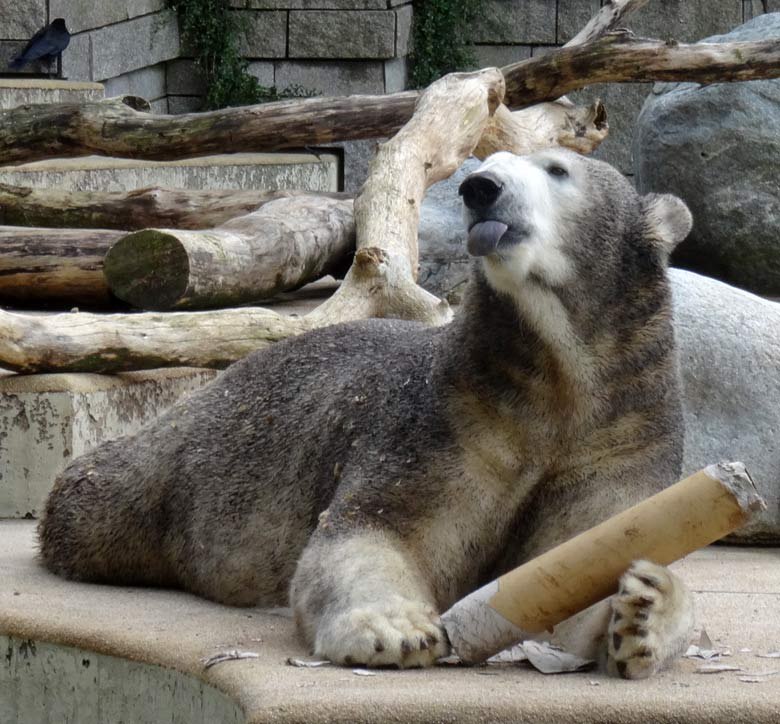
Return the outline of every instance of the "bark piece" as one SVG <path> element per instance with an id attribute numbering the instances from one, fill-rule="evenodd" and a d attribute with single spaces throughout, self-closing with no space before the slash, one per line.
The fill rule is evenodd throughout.
<path id="1" fill-rule="evenodd" d="M 103 259 L 110 246 L 123 236 L 123 232 L 97 229 L 57 229 L 0 227 L 0 303 L 25 305 L 44 302 L 62 305 L 104 305 L 113 301 L 102 273 Z"/>
<path id="2" fill-rule="evenodd" d="M 551 632 L 555 625 L 617 591 L 619 578 L 635 559 L 648 559 L 660 564 L 668 564 L 720 538 L 748 522 L 752 515 L 766 507 L 742 463 L 722 463 L 708 467 L 515 569 L 464 598 L 441 617 L 454 649 L 465 662 L 476 664 L 509 645 L 546 630 Z"/>
<path id="3" fill-rule="evenodd" d="M 262 191 L 254 190 L 191 190 L 151 187 L 122 192 L 86 192 L 20 187 L 0 183 L 0 224 L 12 226 L 38 226 L 52 228 L 81 228 L 135 230 L 153 227 L 184 229 L 205 229 L 215 227 L 233 218 L 253 212 L 268 202 L 293 196 L 306 195 L 327 198 L 351 198 L 350 194 L 335 192 L 320 193 L 289 190 Z"/>
<path id="4" fill-rule="evenodd" d="M 308 196 L 297 196 L 271 201 L 257 211 L 231 220 L 212 230 L 145 229 L 126 236 L 112 246 L 105 258 L 104 274 L 109 287 L 117 297 L 137 307 L 148 310 L 201 309 L 237 305 L 270 298 L 278 293 L 295 289 L 328 274 L 343 275 L 347 269 L 356 243 L 351 201 Z"/>

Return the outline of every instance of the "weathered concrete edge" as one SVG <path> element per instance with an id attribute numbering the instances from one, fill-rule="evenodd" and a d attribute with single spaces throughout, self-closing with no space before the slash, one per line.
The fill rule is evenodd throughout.
<path id="1" fill-rule="evenodd" d="M 0 650 L 4 655 L 0 662 L 0 685 L 5 684 L 11 696 L 2 702 L 2 708 L 14 708 L 19 724 L 36 720 L 35 711 L 41 704 L 56 699 L 59 709 L 67 709 L 69 705 L 75 706 L 81 722 L 98 721 L 99 714 L 121 714 L 132 719 L 134 711 L 153 705 L 160 715 L 170 714 L 171 721 L 192 724 L 209 724 L 213 722 L 246 722 L 245 714 L 232 698 L 213 686 L 197 678 L 177 670 L 115 656 L 102 654 L 76 647 L 0 634 Z M 90 670 L 89 681 L 81 681 L 74 671 L 81 668 Z M 46 693 L 31 702 L 27 696 L 32 688 Z M 25 677 L 27 681 L 14 693 L 14 683 Z M 193 720 L 187 716 L 186 710 L 198 712 L 202 715 Z M 90 701 L 94 702 L 94 719 L 89 709 Z M 133 707 L 133 701 L 143 703 Z"/>

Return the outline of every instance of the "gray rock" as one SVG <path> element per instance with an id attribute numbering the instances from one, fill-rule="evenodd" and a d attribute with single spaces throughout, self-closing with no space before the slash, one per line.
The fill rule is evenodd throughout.
<path id="1" fill-rule="evenodd" d="M 674 268 L 671 272 L 675 307 L 674 315 L 685 396 L 684 411 L 686 429 L 684 465 L 686 475 L 719 460 L 738 460 L 744 462 L 768 504 L 768 509 L 752 524 L 729 537 L 732 542 L 780 544 L 780 334 L 780 305 L 706 277 Z"/>
<path id="2" fill-rule="evenodd" d="M 519 43 L 523 44 L 536 43 L 554 44 L 556 40 L 556 6 L 548 0 L 484 0 L 480 4 L 479 12 L 471 32 L 471 40 L 476 43 Z"/>
<path id="3" fill-rule="evenodd" d="M 762 294 L 780 295 L 780 109 L 780 80 L 763 80 L 740 83 L 715 84 L 703 87 L 696 84 L 666 84 L 658 86 L 646 102 L 638 120 L 634 145 L 636 183 L 640 191 L 670 192 L 684 198 L 694 216 L 694 230 L 674 255 L 676 263 Z M 780 13 L 759 16 L 727 35 L 708 38 L 713 42 L 752 40 L 780 36 Z"/>
<path id="4" fill-rule="evenodd" d="M 237 11 L 239 19 L 239 52 L 246 58 L 280 58 L 286 56 L 287 36 L 287 13 L 280 11 Z"/>
<path id="5" fill-rule="evenodd" d="M 461 201 L 457 190 L 463 179 L 480 165 L 480 161 L 471 157 L 449 178 L 430 187 L 422 203 L 419 225 L 419 237 L 420 267 L 418 281 L 425 289 L 455 304 L 460 302 L 462 293 L 469 275 L 470 259 L 466 250 L 464 225 Z"/>

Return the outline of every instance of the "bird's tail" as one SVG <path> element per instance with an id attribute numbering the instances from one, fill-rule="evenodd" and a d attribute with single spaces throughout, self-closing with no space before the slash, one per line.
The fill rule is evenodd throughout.
<path id="1" fill-rule="evenodd" d="M 8 66 L 10 69 L 17 70 L 22 68 L 26 63 L 26 58 L 22 55 L 18 55 L 10 61 Z"/>

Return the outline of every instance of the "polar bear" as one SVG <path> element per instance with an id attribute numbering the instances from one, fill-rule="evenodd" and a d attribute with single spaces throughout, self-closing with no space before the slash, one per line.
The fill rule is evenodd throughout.
<path id="1" fill-rule="evenodd" d="M 690 231 L 691 217 L 684 204 L 673 196 L 638 196 L 621 174 L 603 162 L 555 148 L 524 157 L 498 152 L 461 184 L 469 250 L 474 257 L 471 284 L 454 322 L 439 329 L 397 320 L 366 320 L 314 331 L 252 354 L 132 437 L 109 442 L 71 463 L 56 482 L 39 527 L 42 560 L 52 571 L 76 580 L 180 587 L 221 603 L 249 606 L 292 604 L 299 629 L 315 654 L 343 664 L 425 666 L 447 653 L 449 647 L 437 614 L 476 587 L 676 481 L 681 469 L 682 422 L 666 265 L 671 250 Z M 630 679 L 650 675 L 683 650 L 693 625 L 691 599 L 683 584 L 665 568 L 640 560 L 624 574 L 619 593 L 601 607 L 599 630 L 588 639 L 610 671 Z"/>

